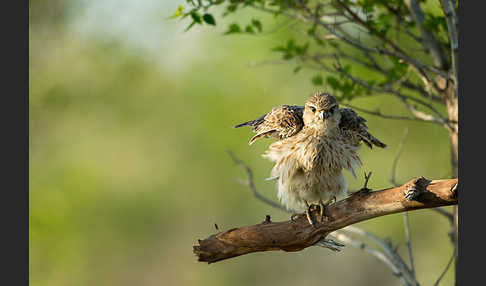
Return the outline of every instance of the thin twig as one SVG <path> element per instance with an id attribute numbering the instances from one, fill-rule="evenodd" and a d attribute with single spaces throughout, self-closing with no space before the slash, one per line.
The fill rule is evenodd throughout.
<path id="1" fill-rule="evenodd" d="M 354 226 L 347 226 L 341 230 L 347 231 L 366 237 L 370 239 L 376 243 L 382 248 L 386 255 L 390 257 L 394 265 L 396 265 L 405 275 L 412 285 L 419 285 L 412 274 L 410 270 L 398 253 L 392 248 L 390 244 L 387 243 L 373 234 L 369 232 Z"/>
<path id="2" fill-rule="evenodd" d="M 404 132 L 404 134 L 397 149 L 397 153 L 395 157 L 394 161 L 392 165 L 391 172 L 391 176 L 390 181 L 393 185 L 398 186 L 399 184 L 396 180 L 396 168 L 398 161 L 398 160 L 402 153 L 404 144 L 408 136 L 408 127 L 407 127 Z"/>
<path id="3" fill-rule="evenodd" d="M 368 171 L 368 175 L 365 171 L 364 175 L 365 181 L 363 187 L 363 189 L 368 189 L 367 186 L 372 174 L 371 170 L 369 173 Z"/>
<path id="4" fill-rule="evenodd" d="M 380 110 L 376 110 L 374 111 L 365 109 L 346 103 L 342 103 L 341 105 L 349 107 L 362 112 L 365 113 L 383 118 L 387 119 L 402 120 L 418 121 L 428 123 L 443 124 L 436 121 L 424 120 L 420 118 L 409 116 L 401 115 L 387 114 L 383 114 Z"/>
<path id="5" fill-rule="evenodd" d="M 423 24 L 426 21 L 425 16 L 419 4 L 419 1 L 415 0 L 404 0 L 405 3 L 408 7 L 413 18 L 420 31 L 423 40 L 423 44 L 430 52 L 435 64 L 440 67 L 445 67 L 447 61 L 445 56 L 443 52 L 440 47 L 439 42 L 435 36 L 425 28 Z"/>
<path id="6" fill-rule="evenodd" d="M 354 239 L 340 231 L 335 231 L 330 235 L 335 237 L 339 240 L 343 242 L 351 245 L 356 248 L 360 249 L 376 257 L 391 269 L 394 275 L 398 277 L 402 283 L 402 284 L 406 286 L 411 285 L 406 278 L 403 273 L 397 265 L 395 265 L 393 261 L 386 255 L 382 252 L 369 246 L 360 240 Z"/>
<path id="7" fill-rule="evenodd" d="M 420 99 L 403 94 L 389 86 L 384 86 L 383 88 L 379 88 L 372 86 L 368 83 L 353 76 L 349 73 L 345 71 L 341 64 L 338 56 L 336 55 L 335 59 L 336 59 L 335 65 L 334 67 L 336 71 L 342 74 L 354 82 L 372 91 L 380 93 L 389 93 L 395 95 L 409 110 L 415 117 L 421 119 L 425 121 L 432 121 L 446 126 L 452 128 L 449 122 L 435 107 L 428 103 Z M 407 100 L 415 102 L 422 105 L 430 110 L 435 113 L 439 117 L 435 117 L 429 114 L 427 114 L 416 109 L 416 107 L 411 105 Z"/>
<path id="8" fill-rule="evenodd" d="M 440 208 L 436 208 L 432 209 L 432 210 L 442 215 L 450 221 L 450 223 L 453 223 L 454 222 L 454 218 L 452 213 L 448 212 L 447 211 Z"/>
<path id="9" fill-rule="evenodd" d="M 244 169 L 247 175 L 248 179 L 246 183 L 248 186 L 252 191 L 254 196 L 265 203 L 271 206 L 284 211 L 288 212 L 285 208 L 278 204 L 268 199 L 259 193 L 257 189 L 254 184 L 253 178 L 253 174 L 250 168 L 240 160 L 229 150 L 227 150 L 227 152 L 231 157 L 235 163 L 241 167 L 243 169 Z"/>
<path id="10" fill-rule="evenodd" d="M 411 275 L 415 280 L 415 274 L 414 263 L 411 244 L 410 227 L 409 223 L 408 212 L 404 212 L 403 214 L 405 233 L 407 244 L 408 254 L 410 262 L 410 271 Z M 400 156 L 402 153 L 405 142 L 408 136 L 408 127 L 404 130 L 404 134 L 397 149 L 397 153 L 394 160 L 391 171 L 391 177 L 390 181 L 394 186 L 399 186 L 399 184 L 396 180 L 396 169 Z"/>
<path id="11" fill-rule="evenodd" d="M 455 21 L 457 18 L 455 11 L 455 6 L 452 0 L 440 0 L 442 8 L 445 15 L 447 25 L 448 29 L 451 49 L 451 59 L 454 84 L 455 84 L 456 96 L 458 93 L 458 35 Z"/>
<path id="12" fill-rule="evenodd" d="M 358 49 L 371 52 L 372 53 L 391 56 L 407 62 L 417 67 L 421 74 L 427 77 L 425 70 L 438 74 L 447 79 L 451 77 L 445 72 L 433 66 L 423 63 L 404 54 L 398 51 L 393 51 L 379 47 L 369 47 L 364 45 L 357 39 L 346 36 L 342 33 L 338 33 L 335 25 L 325 23 L 317 16 L 304 4 L 302 5 L 310 15 L 307 16 L 296 13 L 292 14 L 285 11 L 271 9 L 263 6 L 251 4 L 251 7 L 276 15 L 280 14 L 307 22 L 311 22 L 323 27 L 325 29 L 330 33 L 334 35 L 348 44 Z"/>
<path id="13" fill-rule="evenodd" d="M 412 251 L 411 241 L 410 228 L 408 212 L 404 212 L 403 214 L 403 218 L 404 222 L 405 234 L 407 243 L 408 254 L 410 262 L 410 270 L 411 274 L 415 280 L 415 274 L 414 261 Z"/>
<path id="14" fill-rule="evenodd" d="M 437 286 L 450 267 L 451 264 L 454 259 L 455 255 L 455 251 L 454 250 L 445 268 L 436 281 L 433 285 L 433 286 Z"/>

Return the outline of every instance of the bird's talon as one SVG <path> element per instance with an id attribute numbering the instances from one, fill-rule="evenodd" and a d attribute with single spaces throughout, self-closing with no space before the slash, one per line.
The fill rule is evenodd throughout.
<path id="1" fill-rule="evenodd" d="M 320 216 L 320 220 L 321 222 L 326 221 L 328 221 L 329 217 L 328 217 L 324 214 L 326 207 L 332 204 L 337 202 L 337 200 L 336 196 L 332 196 L 325 204 L 322 200 L 321 198 L 319 201 Z"/>
<path id="2" fill-rule="evenodd" d="M 315 224 L 311 216 L 311 214 L 308 208 L 305 212 L 307 219 L 310 225 L 311 224 L 314 228 L 315 226 Z"/>
<path id="3" fill-rule="evenodd" d="M 403 193 L 405 198 L 409 201 L 415 200 L 418 196 L 419 192 L 417 188 L 414 186 L 408 186 L 406 191 Z"/>
<path id="4" fill-rule="evenodd" d="M 322 221 L 322 217 L 324 214 L 324 210 L 325 206 L 323 202 L 321 201 L 323 200 L 319 200 L 320 212 L 321 219 Z"/>

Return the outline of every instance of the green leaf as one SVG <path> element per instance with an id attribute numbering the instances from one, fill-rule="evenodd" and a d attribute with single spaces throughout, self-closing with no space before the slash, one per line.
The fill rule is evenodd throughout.
<path id="1" fill-rule="evenodd" d="M 192 11 L 190 14 L 194 22 L 197 22 L 195 23 L 201 24 L 202 22 L 202 20 L 200 14 L 195 11 Z"/>
<path id="2" fill-rule="evenodd" d="M 216 23 L 214 17 L 210 14 L 207 13 L 203 15 L 202 18 L 204 21 L 206 23 L 210 25 L 216 25 Z"/>
<path id="3" fill-rule="evenodd" d="M 227 14 L 233 13 L 237 10 L 238 6 L 238 3 L 234 4 L 231 4 L 226 7 L 226 12 L 223 13 L 223 17 L 229 15 Z"/>
<path id="4" fill-rule="evenodd" d="M 290 50 L 294 49 L 295 47 L 294 40 L 292 39 L 290 39 L 287 44 L 287 49 Z"/>
<path id="5" fill-rule="evenodd" d="M 314 36 L 316 31 L 316 25 L 315 23 L 312 27 L 307 30 L 307 34 L 310 36 Z"/>
<path id="6" fill-rule="evenodd" d="M 234 23 L 230 24 L 230 25 L 228 29 L 224 34 L 225 35 L 239 33 L 241 33 L 241 29 L 240 27 L 237 23 Z"/>
<path id="7" fill-rule="evenodd" d="M 289 60 L 295 57 L 294 56 L 294 55 L 290 53 L 286 53 L 283 55 L 283 59 L 285 60 Z"/>
<path id="8" fill-rule="evenodd" d="M 296 53 L 300 55 L 304 55 L 307 52 L 309 45 L 308 41 L 307 43 L 306 43 L 302 46 L 296 46 L 295 49 Z"/>
<path id="9" fill-rule="evenodd" d="M 245 27 L 245 32 L 252 34 L 253 34 L 255 33 L 252 26 L 248 25 Z"/>
<path id="10" fill-rule="evenodd" d="M 349 93 L 353 90 L 354 86 L 354 83 L 352 83 L 346 82 L 345 84 L 341 86 L 341 91 L 344 93 Z"/>
<path id="11" fill-rule="evenodd" d="M 317 86 L 322 85 L 323 83 L 323 79 L 321 75 L 317 75 L 313 77 L 312 78 L 312 83 Z"/>
<path id="12" fill-rule="evenodd" d="M 340 85 L 340 83 L 338 79 L 332 76 L 327 76 L 326 81 L 333 89 L 339 89 Z"/>
<path id="13" fill-rule="evenodd" d="M 383 13 L 378 16 L 378 19 L 377 19 L 380 24 L 384 26 L 390 26 L 393 19 L 391 14 L 387 14 Z"/>
<path id="14" fill-rule="evenodd" d="M 251 24 L 260 32 L 262 32 L 262 25 L 260 21 L 255 19 L 252 19 Z"/>

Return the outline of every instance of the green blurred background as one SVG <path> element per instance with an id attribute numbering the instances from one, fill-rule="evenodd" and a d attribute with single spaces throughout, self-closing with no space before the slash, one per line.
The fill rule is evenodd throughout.
<path id="1" fill-rule="evenodd" d="M 218 27 L 212 28 L 199 26 L 184 32 L 189 22 L 167 19 L 184 0 L 132 1 L 127 0 L 83 1 L 30 1 L 29 45 L 30 205 L 29 215 L 30 267 L 30 285 L 330 285 L 401 285 L 389 269 L 374 257 L 350 246 L 338 253 L 315 246 L 296 253 L 273 252 L 252 254 L 210 265 L 197 262 L 191 247 L 200 239 L 216 232 L 214 222 L 221 230 L 261 222 L 267 213 L 275 220 L 287 220 L 288 215 L 255 199 L 247 188 L 236 181 L 246 176 L 232 161 L 225 150 L 231 150 L 254 170 L 257 187 L 264 195 L 276 201 L 276 192 L 273 183 L 264 181 L 273 165 L 259 156 L 271 142 L 263 140 L 249 147 L 247 143 L 252 134 L 248 129 L 231 129 L 232 125 L 257 117 L 279 104 L 302 104 L 314 91 L 326 89 L 314 86 L 310 79 L 316 72 L 303 70 L 295 75 L 292 64 L 261 64 L 278 57 L 271 48 L 286 41 L 292 29 L 282 20 L 253 12 L 247 15 L 258 17 L 265 23 L 263 36 L 222 36 L 225 25 L 238 18 L 224 19 L 217 17 Z M 387 151 L 362 149 L 363 171 L 374 171 L 370 184 L 374 190 L 389 187 L 390 170 L 405 128 L 409 127 L 409 135 L 397 168 L 397 179 L 402 183 L 416 176 L 438 179 L 450 177 L 448 138 L 447 131 L 440 126 L 407 121 L 391 121 L 364 114 L 374 135 L 391 146 Z M 432 285 L 445 266 L 453 250 L 448 236 L 449 222 L 431 210 L 410 212 L 413 251 L 418 280 L 424 285 Z M 357 224 L 383 238 L 390 237 L 400 253 L 407 257 L 402 215 L 396 214 Z M 387 113 L 405 113 L 399 102 L 387 96 L 373 96 L 352 101 L 354 105 L 371 109 L 378 108 Z M 348 174 L 350 189 L 357 189 L 364 183 L 362 174 L 356 180 Z M 452 285 L 454 271 L 448 271 L 441 285 Z"/>

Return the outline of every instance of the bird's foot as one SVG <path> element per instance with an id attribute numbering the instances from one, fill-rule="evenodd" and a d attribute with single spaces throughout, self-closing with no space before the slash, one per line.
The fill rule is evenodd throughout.
<path id="1" fill-rule="evenodd" d="M 314 227 L 315 227 L 315 223 L 312 217 L 312 211 L 314 210 L 315 206 L 314 204 L 310 204 L 310 206 L 306 200 L 305 203 L 307 207 L 305 211 L 305 214 L 309 223 L 310 224 Z"/>
<path id="2" fill-rule="evenodd" d="M 336 196 L 332 196 L 325 204 L 320 198 L 319 202 L 319 206 L 320 222 L 326 221 L 330 218 L 324 214 L 326 208 L 331 204 L 336 202 L 337 200 Z"/>
<path id="3" fill-rule="evenodd" d="M 417 198 L 420 192 L 419 191 L 416 187 L 412 185 L 413 186 L 407 186 L 407 188 L 405 192 L 403 193 L 405 198 L 409 201 L 411 201 Z"/>
<path id="4" fill-rule="evenodd" d="M 431 181 L 423 177 L 421 177 L 415 180 L 414 180 L 413 184 L 411 184 L 407 185 L 406 191 L 403 192 L 404 196 L 408 201 L 417 200 L 420 195 L 425 192 L 427 187 L 430 183 Z"/>

